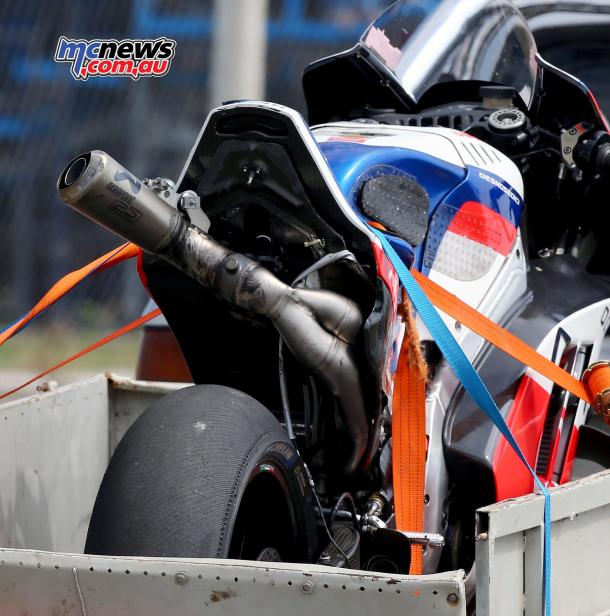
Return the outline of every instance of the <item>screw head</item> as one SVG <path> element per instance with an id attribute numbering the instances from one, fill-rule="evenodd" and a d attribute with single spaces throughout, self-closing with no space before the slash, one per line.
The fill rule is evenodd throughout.
<path id="1" fill-rule="evenodd" d="M 447 597 L 447 602 L 451 605 L 455 605 L 459 602 L 459 598 L 457 594 L 455 593 L 450 593 Z"/>
<path id="2" fill-rule="evenodd" d="M 305 594 L 312 594 L 315 590 L 315 585 L 312 581 L 308 580 L 305 580 L 301 585 L 301 591 Z"/>
<path id="3" fill-rule="evenodd" d="M 563 148 L 565 149 L 563 150 L 565 154 L 570 154 L 572 152 L 572 148 L 568 146 Z"/>
<path id="4" fill-rule="evenodd" d="M 578 131 L 574 128 L 572 128 L 569 130 L 569 134 L 571 135 L 575 135 L 577 132 Z"/>
<path id="5" fill-rule="evenodd" d="M 176 584 L 181 585 L 185 585 L 188 581 L 188 575 L 184 572 L 179 572 L 175 575 L 174 579 Z"/>

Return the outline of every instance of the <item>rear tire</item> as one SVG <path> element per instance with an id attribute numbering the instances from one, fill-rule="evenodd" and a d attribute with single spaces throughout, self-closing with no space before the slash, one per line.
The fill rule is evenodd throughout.
<path id="1" fill-rule="evenodd" d="M 94 554 L 172 557 L 207 557 L 312 562 L 316 554 L 316 526 L 312 492 L 303 463 L 280 424 L 268 410 L 248 395 L 229 388 L 211 385 L 201 385 L 183 389 L 164 397 L 151 406 L 129 429 L 113 456 L 98 493 L 89 527 L 85 551 Z"/>

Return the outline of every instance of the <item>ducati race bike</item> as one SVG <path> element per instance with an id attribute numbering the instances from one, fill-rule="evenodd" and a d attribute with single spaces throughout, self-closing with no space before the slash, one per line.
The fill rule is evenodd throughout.
<path id="1" fill-rule="evenodd" d="M 505 328 L 577 378 L 604 354 L 610 317 L 610 210 L 605 206 L 610 176 L 610 141 L 607 124 L 586 84 L 541 59 L 526 21 L 508 0 L 401 0 L 388 7 L 352 49 L 310 64 L 303 77 L 309 119 L 277 103 L 233 101 L 210 112 L 176 184 L 162 179 L 140 181 L 104 152 L 93 151 L 75 158 L 60 176 L 58 190 L 67 204 L 144 249 L 140 275 L 175 334 L 196 384 L 161 398 L 132 425 L 114 454 L 99 491 L 88 532 L 86 552 L 99 554 L 232 558 L 309 563 L 408 574 L 410 545 L 422 545 L 424 573 L 461 568 L 472 574 L 474 558 L 474 512 L 478 507 L 533 491 L 533 479 L 490 421 L 466 393 L 421 320 L 404 316 L 410 309 L 377 235 L 380 228 L 403 262 Z M 442 318 L 486 384 L 531 466 L 545 485 L 557 485 L 610 465 L 609 427 L 582 401 L 500 351 L 444 313 Z M 404 339 L 416 340 L 427 374 L 425 402 L 425 487 L 422 494 L 423 528 L 396 528 L 392 462 L 394 379 Z"/>

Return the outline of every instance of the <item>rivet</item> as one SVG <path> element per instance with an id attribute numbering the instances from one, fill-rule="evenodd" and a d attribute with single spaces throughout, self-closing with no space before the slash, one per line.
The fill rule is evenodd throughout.
<path id="1" fill-rule="evenodd" d="M 176 584 L 183 585 L 187 583 L 188 581 L 188 575 L 184 572 L 178 572 L 175 576 L 174 580 Z"/>
<path id="2" fill-rule="evenodd" d="M 312 594 L 315 590 L 315 585 L 312 581 L 308 580 L 305 580 L 301 585 L 301 591 L 305 594 Z"/>
<path id="3" fill-rule="evenodd" d="M 451 605 L 455 605 L 459 602 L 459 598 L 457 594 L 455 593 L 450 593 L 447 597 L 447 602 Z"/>

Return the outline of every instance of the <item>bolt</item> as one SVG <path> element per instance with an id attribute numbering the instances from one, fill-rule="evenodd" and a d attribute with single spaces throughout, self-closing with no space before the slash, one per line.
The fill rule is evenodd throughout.
<path id="1" fill-rule="evenodd" d="M 302 583 L 301 587 L 301 591 L 305 594 L 312 594 L 315 590 L 315 584 L 308 580 Z"/>
<path id="2" fill-rule="evenodd" d="M 539 251 L 538 254 L 540 258 L 546 258 L 550 257 L 553 253 L 552 252 L 549 248 L 544 248 Z"/>
<path id="3" fill-rule="evenodd" d="M 577 131 L 575 128 L 571 128 L 569 131 L 569 134 L 572 135 L 576 135 Z"/>
<path id="4" fill-rule="evenodd" d="M 235 257 L 229 257 L 225 263 L 225 267 L 228 272 L 233 273 L 237 271 L 239 267 L 239 263 Z"/>
<path id="5" fill-rule="evenodd" d="M 326 564 L 326 563 L 330 562 L 331 556 L 326 552 L 322 552 L 322 553 L 319 558 L 319 562 L 322 564 Z"/>
<path id="6" fill-rule="evenodd" d="M 459 602 L 459 598 L 457 594 L 455 593 L 450 593 L 447 597 L 447 602 L 451 605 L 455 605 Z"/>
<path id="7" fill-rule="evenodd" d="M 572 152 L 572 148 L 568 146 L 564 148 L 563 151 L 566 154 L 570 154 Z"/>
<path id="8" fill-rule="evenodd" d="M 181 585 L 185 585 L 188 581 L 188 575 L 184 572 L 179 572 L 175 575 L 174 579 L 176 584 Z"/>

